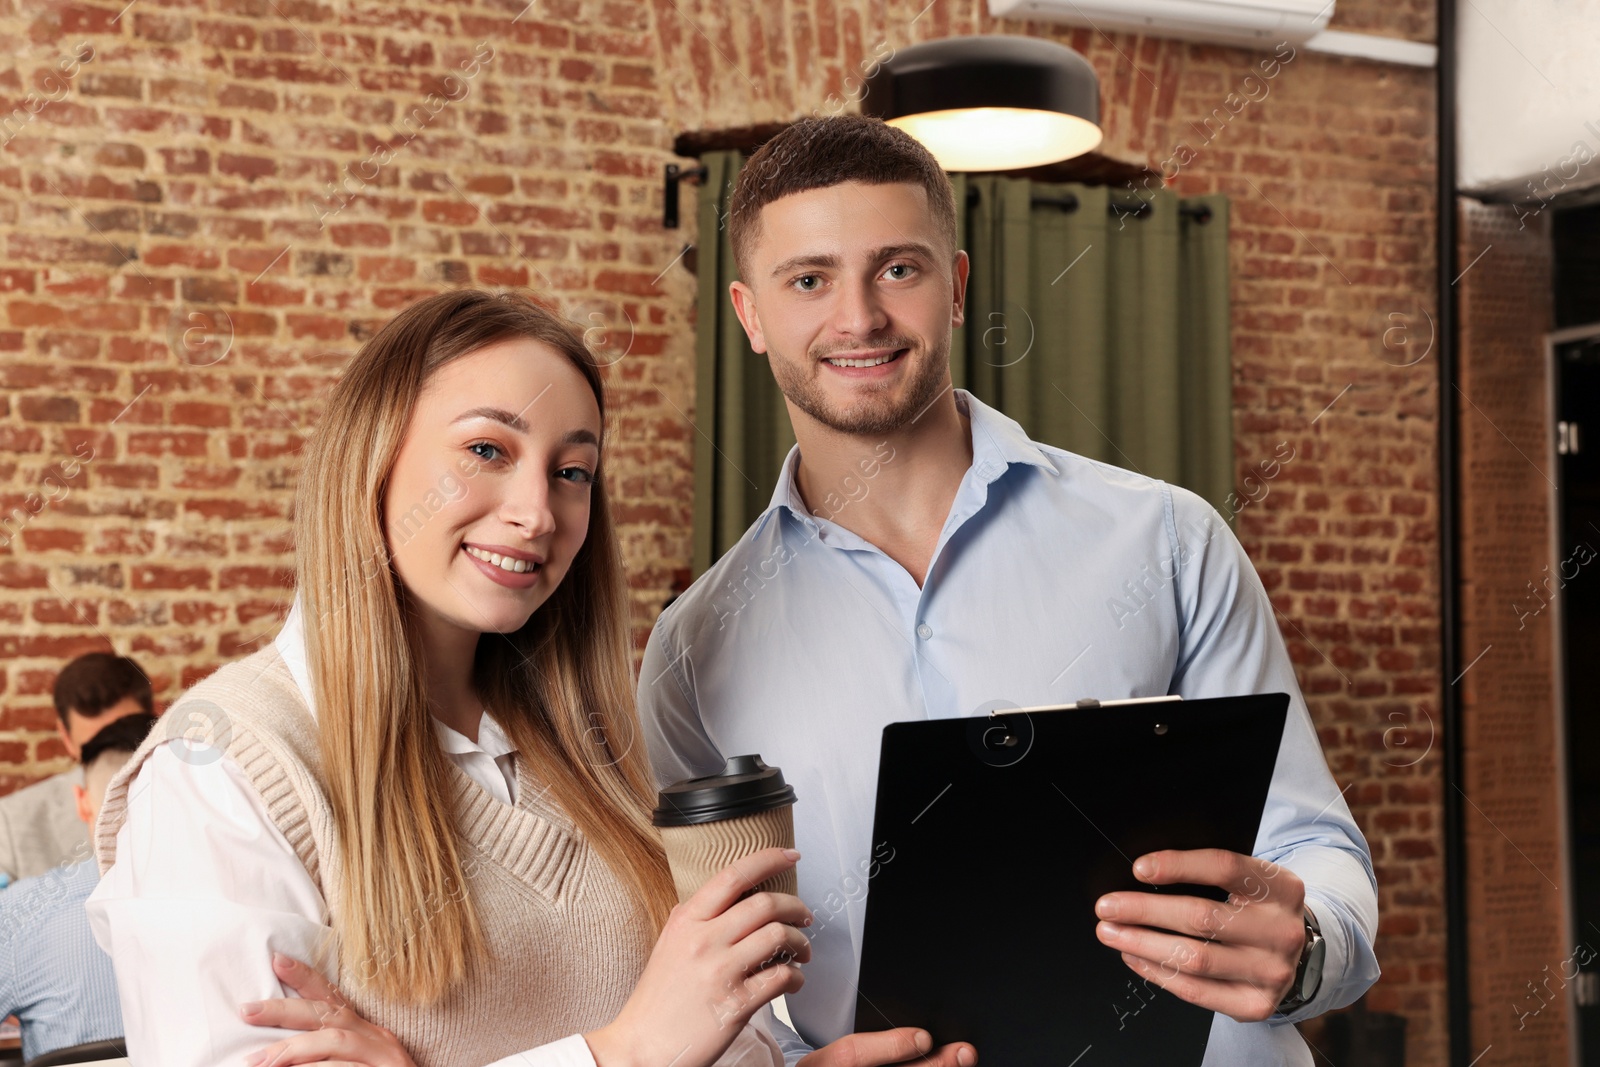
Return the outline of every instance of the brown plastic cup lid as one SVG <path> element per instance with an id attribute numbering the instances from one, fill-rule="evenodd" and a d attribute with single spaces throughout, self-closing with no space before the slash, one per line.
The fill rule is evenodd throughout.
<path id="1" fill-rule="evenodd" d="M 787 785 L 779 768 L 767 766 L 758 754 L 731 757 L 720 774 L 690 779 L 673 784 L 660 792 L 657 806 L 653 813 L 653 824 L 658 827 L 686 826 L 738 817 L 794 804 L 796 796 L 792 787 Z"/>

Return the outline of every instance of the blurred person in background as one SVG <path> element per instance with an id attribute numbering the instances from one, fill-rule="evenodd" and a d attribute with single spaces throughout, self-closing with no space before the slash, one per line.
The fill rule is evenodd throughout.
<path id="1" fill-rule="evenodd" d="M 23 1058 L 27 1060 L 61 1048 L 123 1035 L 112 961 L 94 942 L 84 904 L 101 877 L 96 860 L 89 858 L 20 881 L 0 896 L 0 1017 L 15 1013 L 21 1022 Z M 150 733 L 157 720 L 146 712 L 115 718 L 80 747 L 80 770 L 68 772 L 82 781 L 74 784 L 78 816 L 91 832 L 108 783 Z"/>
<path id="2" fill-rule="evenodd" d="M 0 799 L 0 882 L 31 878 L 53 868 L 90 858 L 91 850 L 84 822 L 74 813 L 81 809 L 74 791 L 81 791 L 79 770 L 75 767 L 23 788 Z M 61 670 L 54 685 L 54 703 L 58 718 L 57 730 L 70 756 L 79 760 L 84 743 L 106 725 L 125 716 L 153 714 L 152 688 L 147 676 L 133 659 L 96 651 L 75 658 Z"/>

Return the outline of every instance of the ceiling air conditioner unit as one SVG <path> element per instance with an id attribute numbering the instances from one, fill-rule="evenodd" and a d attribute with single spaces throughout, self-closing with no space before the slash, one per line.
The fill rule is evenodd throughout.
<path id="1" fill-rule="evenodd" d="M 1109 32 L 1117 31 L 1266 49 L 1280 43 L 1301 44 L 1324 29 L 1332 15 L 1335 0 L 1105 0 L 989 0 L 989 12 L 993 17 L 1057 22 Z"/>

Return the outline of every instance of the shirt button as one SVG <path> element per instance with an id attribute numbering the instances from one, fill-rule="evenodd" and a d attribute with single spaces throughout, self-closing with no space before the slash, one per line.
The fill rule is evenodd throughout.
<path id="1" fill-rule="evenodd" d="M 917 626 L 916 632 L 919 637 L 924 640 L 930 639 L 933 634 L 932 628 L 927 623 L 922 623 Z"/>

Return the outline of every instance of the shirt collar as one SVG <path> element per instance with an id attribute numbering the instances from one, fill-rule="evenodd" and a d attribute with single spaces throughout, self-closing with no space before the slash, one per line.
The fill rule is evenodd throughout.
<path id="1" fill-rule="evenodd" d="M 300 597 L 296 594 L 289 613 L 274 642 L 314 720 L 316 715 L 304 641 L 303 615 Z M 497 722 L 485 712 L 480 720 L 476 745 L 464 735 L 433 717 L 432 722 L 443 749 L 448 753 L 466 753 L 482 751 L 495 758 L 516 751 Z"/>
<path id="2" fill-rule="evenodd" d="M 437 736 L 444 751 L 451 754 L 485 753 L 494 759 L 514 752 L 514 748 L 497 722 L 486 711 L 481 714 L 478 729 L 478 739 L 476 744 L 463 734 L 434 717 L 432 721 Z"/>
<path id="3" fill-rule="evenodd" d="M 1045 453 L 1027 435 L 1019 423 L 979 400 L 967 390 L 953 389 L 957 404 L 969 417 L 973 460 L 968 472 L 985 485 L 992 483 L 1015 463 L 1034 465 L 1058 474 L 1057 469 Z M 791 448 L 784 461 L 776 488 L 763 517 L 784 506 L 803 522 L 815 526 L 816 520 L 807 509 L 798 488 L 796 477 L 800 455 L 798 444 Z"/>
<path id="4" fill-rule="evenodd" d="M 290 610 L 274 642 L 277 649 L 292 676 L 311 715 L 314 720 L 316 713 L 304 642 L 303 614 L 300 597 L 297 592 Z"/>

